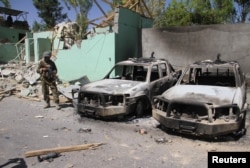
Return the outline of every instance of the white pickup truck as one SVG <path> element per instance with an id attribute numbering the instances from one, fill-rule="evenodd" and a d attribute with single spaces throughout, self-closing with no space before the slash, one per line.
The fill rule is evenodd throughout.
<path id="1" fill-rule="evenodd" d="M 174 85 L 177 81 L 181 73 L 181 71 L 176 72 L 170 63 L 164 59 L 157 59 L 153 57 L 148 58 L 133 58 L 117 63 L 103 79 L 98 81 L 92 82 L 83 86 L 78 90 L 72 90 L 73 103 L 75 110 L 80 114 L 97 118 L 122 117 L 126 116 L 130 114 L 141 118 L 144 115 L 152 113 L 152 108 L 151 101 L 153 96 L 160 94 Z"/>
<path id="2" fill-rule="evenodd" d="M 166 91 L 162 94 L 154 97 L 153 116 L 164 127 L 169 130 L 174 130 L 172 131 L 198 136 L 215 137 L 223 135 L 230 134 L 237 138 L 246 133 L 245 123 L 248 106 L 246 99 L 247 84 L 245 76 L 241 69 L 239 64 L 235 61 L 222 61 L 218 59 L 214 61 L 210 60 L 205 60 L 188 65 L 179 79 L 175 86 Z"/>

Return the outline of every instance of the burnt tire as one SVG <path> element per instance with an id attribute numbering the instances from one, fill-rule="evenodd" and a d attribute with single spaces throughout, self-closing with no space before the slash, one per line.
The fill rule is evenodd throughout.
<path id="1" fill-rule="evenodd" d="M 239 130 L 242 134 L 243 135 L 247 134 L 246 133 L 246 112 L 245 112 L 241 123 L 240 126 Z"/>
<path id="2" fill-rule="evenodd" d="M 144 108 L 145 106 L 142 100 L 138 100 L 136 104 L 136 110 L 135 108 L 136 117 L 138 117 L 138 118 L 143 116 L 144 114 L 145 109 Z"/>
<path id="3" fill-rule="evenodd" d="M 237 140 L 246 134 L 247 131 L 246 126 L 246 114 L 245 112 L 239 128 L 235 133 L 233 133 L 232 137 L 236 140 Z"/>

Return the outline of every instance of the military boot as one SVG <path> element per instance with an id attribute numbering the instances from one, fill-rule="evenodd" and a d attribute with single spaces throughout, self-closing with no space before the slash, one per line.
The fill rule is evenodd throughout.
<path id="1" fill-rule="evenodd" d="M 50 107 L 50 103 L 47 102 L 44 107 L 44 109 L 49 108 Z"/>
<path id="2" fill-rule="evenodd" d="M 56 104 L 56 109 L 58 110 L 62 109 L 61 108 L 59 104 Z"/>

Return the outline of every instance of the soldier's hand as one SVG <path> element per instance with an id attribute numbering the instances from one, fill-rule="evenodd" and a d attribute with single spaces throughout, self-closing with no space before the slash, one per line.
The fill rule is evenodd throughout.
<path id="1" fill-rule="evenodd" d="M 40 68 L 40 72 L 43 73 L 41 72 L 46 71 L 46 68 Z"/>
<path id="2" fill-rule="evenodd" d="M 53 78 L 57 78 L 57 73 L 53 72 L 52 76 L 53 74 Z"/>

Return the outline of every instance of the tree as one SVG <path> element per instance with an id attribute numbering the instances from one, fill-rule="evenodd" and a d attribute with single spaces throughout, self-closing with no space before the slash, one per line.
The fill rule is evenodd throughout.
<path id="1" fill-rule="evenodd" d="M 35 7 L 36 7 L 38 11 L 38 15 L 42 20 L 41 26 L 42 25 L 44 25 L 46 30 L 52 29 L 55 25 L 63 21 L 67 18 L 67 14 L 62 14 L 62 9 L 63 9 L 60 5 L 60 3 L 56 0 L 50 1 L 52 0 L 33 0 L 33 3 Z"/>
<path id="2" fill-rule="evenodd" d="M 235 0 L 233 1 L 237 4 L 235 8 L 235 20 L 236 22 L 240 22 L 244 23 L 246 20 L 247 15 L 250 13 L 250 0 Z"/>
<path id="3" fill-rule="evenodd" d="M 127 0 L 112 0 L 113 6 L 117 6 L 126 4 Z"/>
<path id="4" fill-rule="evenodd" d="M 82 36 L 86 31 L 88 27 L 88 19 L 87 17 L 90 10 L 93 4 L 93 1 L 91 0 L 63 0 L 69 11 L 72 7 L 75 10 L 76 14 L 76 21 L 81 28 L 81 32 Z"/>
<path id="5" fill-rule="evenodd" d="M 230 22 L 232 21 L 232 17 L 234 13 L 233 1 L 231 0 L 222 0 L 224 1 L 218 0 L 180 0 L 182 1 L 176 0 L 172 0 L 170 4 L 166 9 L 164 13 L 160 17 L 159 22 L 158 20 L 157 25 L 158 27 L 167 26 L 176 26 L 191 25 L 196 24 L 200 25 L 211 24 L 217 24 L 221 23 Z"/>
<path id="6" fill-rule="evenodd" d="M 192 17 L 191 19 L 191 14 L 189 11 L 188 4 L 184 2 L 177 2 L 177 0 L 172 0 L 172 1 L 163 13 L 155 23 L 155 26 L 158 27 L 170 26 L 183 25 L 187 25 L 191 23 Z"/>
<path id="7" fill-rule="evenodd" d="M 147 13 L 147 11 L 151 14 L 146 16 L 151 17 L 153 18 L 155 23 L 157 23 L 159 20 L 159 16 L 163 13 L 165 8 L 166 0 L 142 0 L 143 4 L 145 4 L 145 6 L 143 5 L 142 7 L 143 13 Z"/>
<path id="8" fill-rule="evenodd" d="M 215 3 L 212 3 L 212 9 L 213 9 L 218 13 L 217 17 L 221 17 L 217 19 L 220 19 L 220 22 L 231 23 L 233 21 L 234 13 L 235 15 L 234 5 L 232 0 L 222 0 L 224 1 L 218 0 L 214 0 Z"/>
<path id="9" fill-rule="evenodd" d="M 164 9 L 166 1 L 167 0 L 140 0 L 141 4 L 143 2 L 147 7 L 149 11 L 152 15 L 154 17 L 156 17 L 160 15 Z M 114 4 L 113 6 L 123 5 L 122 6 L 128 3 L 129 2 L 134 2 L 130 4 L 132 5 L 127 7 L 135 6 L 133 5 L 139 2 L 138 0 L 113 0 L 113 5 Z M 143 10 L 146 11 L 145 7 L 143 7 Z"/>
<path id="10" fill-rule="evenodd" d="M 0 2 L 5 6 L 3 7 L 10 8 L 11 6 L 9 0 L 0 0 Z"/>
<path id="11" fill-rule="evenodd" d="M 34 32 L 38 32 L 44 30 L 46 30 L 46 25 L 44 24 L 39 23 L 35 20 L 33 23 L 32 27 L 32 31 Z"/>
<path id="12" fill-rule="evenodd" d="M 233 1 L 231 0 L 222 0 L 224 1 L 218 0 L 212 0 L 214 1 L 206 0 L 192 0 L 190 4 L 191 4 L 191 7 L 192 11 L 190 11 L 192 14 L 192 24 L 216 24 L 228 22 L 231 22 L 233 11 L 234 13 Z"/>

